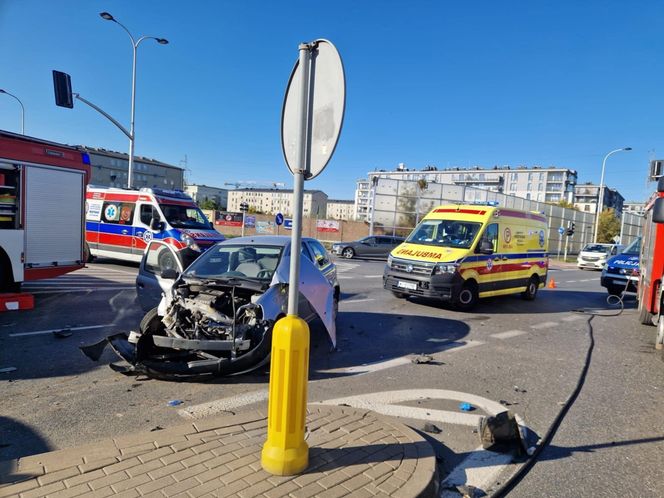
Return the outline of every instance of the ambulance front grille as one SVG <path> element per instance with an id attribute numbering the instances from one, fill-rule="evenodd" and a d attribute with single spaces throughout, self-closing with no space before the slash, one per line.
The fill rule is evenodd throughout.
<path id="1" fill-rule="evenodd" d="M 431 275 L 434 265 L 433 263 L 429 264 L 420 262 L 413 262 L 405 260 L 397 259 L 392 259 L 391 269 L 402 272 L 415 274 L 426 275 Z"/>

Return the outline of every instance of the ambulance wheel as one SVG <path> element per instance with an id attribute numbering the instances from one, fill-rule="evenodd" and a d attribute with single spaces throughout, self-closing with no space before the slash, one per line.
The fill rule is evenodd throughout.
<path id="1" fill-rule="evenodd" d="M 355 251 L 350 247 L 345 247 L 342 252 L 342 256 L 347 259 L 352 259 L 355 255 Z"/>
<path id="2" fill-rule="evenodd" d="M 531 301 L 535 299 L 538 291 L 539 285 L 539 279 L 537 276 L 533 275 L 529 280 L 525 291 L 521 295 L 524 300 Z"/>
<path id="3" fill-rule="evenodd" d="M 470 310 L 475 307 L 479 299 L 478 285 L 473 281 L 467 281 L 462 287 L 456 300 L 456 306 L 460 309 L 465 311 Z"/>
<path id="4" fill-rule="evenodd" d="M 83 252 L 84 259 L 84 263 L 89 263 L 93 262 L 95 258 L 91 253 L 88 243 L 86 241 L 84 248 L 84 254 Z"/>

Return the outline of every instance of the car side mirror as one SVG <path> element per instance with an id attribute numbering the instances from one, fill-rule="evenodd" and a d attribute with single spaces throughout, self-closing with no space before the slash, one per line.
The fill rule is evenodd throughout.
<path id="1" fill-rule="evenodd" d="M 493 245 L 491 241 L 486 240 L 482 240 L 480 243 L 480 253 L 489 255 L 493 254 Z"/>
<path id="2" fill-rule="evenodd" d="M 151 219 L 150 226 L 151 229 L 157 231 L 162 231 L 164 227 L 164 223 L 158 218 L 157 219 L 156 217 Z"/>
<path id="3" fill-rule="evenodd" d="M 161 272 L 161 278 L 167 280 L 176 280 L 179 276 L 179 274 L 175 269 L 171 268 L 167 268 Z"/>
<path id="4" fill-rule="evenodd" d="M 653 207 L 653 223 L 664 223 L 664 198 L 659 198 L 655 200 Z"/>

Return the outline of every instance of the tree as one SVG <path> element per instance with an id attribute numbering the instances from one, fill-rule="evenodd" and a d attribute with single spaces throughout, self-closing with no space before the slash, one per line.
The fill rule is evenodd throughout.
<path id="1" fill-rule="evenodd" d="M 578 208 L 574 206 L 574 204 L 563 199 L 554 204 L 556 205 L 565 208 L 576 210 L 578 210 Z"/>
<path id="2" fill-rule="evenodd" d="M 215 210 L 219 209 L 219 207 L 217 203 L 214 199 L 207 199 L 207 198 L 198 204 L 201 209 L 210 210 Z"/>
<path id="3" fill-rule="evenodd" d="M 619 235 L 620 229 L 620 221 L 616 216 L 614 209 L 608 208 L 601 212 L 599 217 L 597 243 L 613 243 L 615 236 Z"/>

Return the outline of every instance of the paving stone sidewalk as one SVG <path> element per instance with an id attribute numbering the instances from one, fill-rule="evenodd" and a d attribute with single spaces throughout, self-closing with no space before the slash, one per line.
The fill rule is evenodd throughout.
<path id="1" fill-rule="evenodd" d="M 23 498 L 51 496 L 60 498 L 78 496 L 170 496 L 194 497 L 205 496 L 278 498 L 283 496 L 328 498 L 345 496 L 360 497 L 434 497 L 437 490 L 436 462 L 432 447 L 413 430 L 393 420 L 368 411 L 342 407 L 309 405 L 307 420 L 307 442 L 309 446 L 309 466 L 301 475 L 286 477 L 273 476 L 261 469 L 260 452 L 266 436 L 267 416 L 262 410 L 230 416 L 211 418 L 164 430 L 134 434 L 67 449 L 0 462 L 0 497 L 17 496 Z"/>

